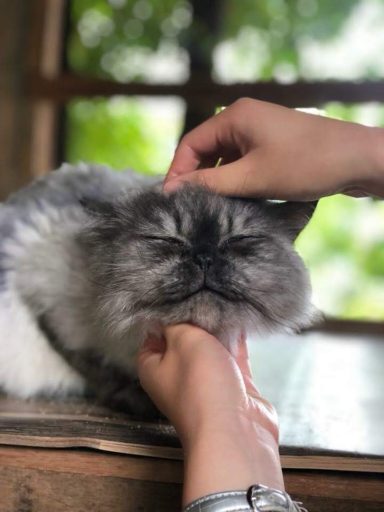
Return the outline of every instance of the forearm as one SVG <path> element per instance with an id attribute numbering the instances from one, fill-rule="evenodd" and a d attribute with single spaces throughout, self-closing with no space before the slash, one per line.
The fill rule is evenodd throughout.
<path id="1" fill-rule="evenodd" d="M 237 419 L 232 422 L 219 423 L 202 426 L 193 438 L 184 446 L 185 456 L 184 494 L 183 501 L 185 505 L 200 497 L 213 493 L 234 490 L 244 490 L 253 484 L 258 483 L 283 491 L 284 486 L 278 450 L 278 444 L 270 432 L 255 422 Z"/>

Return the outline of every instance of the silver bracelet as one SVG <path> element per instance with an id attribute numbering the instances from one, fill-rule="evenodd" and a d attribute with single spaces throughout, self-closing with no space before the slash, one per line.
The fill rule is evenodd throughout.
<path id="1" fill-rule="evenodd" d="M 294 502 L 286 492 L 281 491 L 258 484 L 252 486 L 246 491 L 231 491 L 212 494 L 198 499 L 189 504 L 184 510 L 184 512 L 308 512 L 302 506 L 301 502 Z"/>

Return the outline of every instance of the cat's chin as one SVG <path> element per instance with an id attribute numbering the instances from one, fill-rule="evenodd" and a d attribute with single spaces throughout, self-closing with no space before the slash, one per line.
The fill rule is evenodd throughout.
<path id="1" fill-rule="evenodd" d="M 140 318 L 140 323 L 146 333 L 159 334 L 162 332 L 163 326 L 184 323 L 188 323 L 197 326 L 218 338 L 226 347 L 230 349 L 233 342 L 242 333 L 247 331 L 251 321 L 247 308 L 244 304 L 231 302 L 218 293 L 205 290 L 197 293 L 176 304 L 163 305 L 155 311 L 148 311 Z M 261 316 L 258 323 L 262 323 Z"/>
<path id="2" fill-rule="evenodd" d="M 217 305 L 218 300 L 219 301 L 223 302 L 224 307 L 227 302 L 234 302 L 234 297 L 230 295 L 227 290 L 223 290 L 213 284 L 211 285 L 205 285 L 191 292 L 186 294 L 178 299 L 177 302 L 179 304 L 183 302 L 189 303 L 192 308 L 196 308 L 196 302 L 203 302 L 206 304 L 211 304 Z M 175 301 L 172 301 L 172 306 L 175 306 Z"/>
<path id="3" fill-rule="evenodd" d="M 191 324 L 203 329 L 216 337 L 229 349 L 240 335 L 246 333 L 258 337 L 284 332 L 296 332 L 311 325 L 317 319 L 313 309 L 307 299 L 297 304 L 289 312 L 287 316 L 273 316 L 266 311 L 259 311 L 244 302 L 234 302 L 213 291 L 206 290 L 190 295 L 179 302 L 162 304 L 154 308 L 143 309 L 135 315 L 126 319 L 126 324 L 121 321 L 114 323 L 114 330 L 118 337 L 125 338 L 129 330 L 140 344 L 150 334 L 157 336 L 161 335 L 164 326 L 185 323 Z"/>
<path id="4" fill-rule="evenodd" d="M 254 311 L 250 314 L 245 304 L 241 303 L 232 303 L 212 294 L 202 294 L 181 303 L 159 313 L 147 318 L 144 324 L 147 333 L 160 334 L 164 326 L 173 324 L 188 323 L 203 329 L 216 337 L 230 350 L 239 336 L 249 334 L 258 338 L 284 332 L 293 334 L 309 327 L 318 321 L 320 316 L 316 309 L 309 303 L 298 312 L 290 318 L 274 320 Z"/>

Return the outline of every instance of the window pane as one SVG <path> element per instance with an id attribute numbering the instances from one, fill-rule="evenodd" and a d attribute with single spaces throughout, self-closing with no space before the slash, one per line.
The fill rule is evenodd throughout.
<path id="1" fill-rule="evenodd" d="M 222 40 L 216 47 L 214 53 L 214 76 L 217 81 L 224 83 L 273 79 L 285 83 L 292 82 L 300 78 L 312 80 L 337 79 L 353 80 L 364 78 L 384 78 L 384 0 L 268 0 L 255 2 L 254 0 L 227 0 L 223 20 Z"/>
<path id="2" fill-rule="evenodd" d="M 292 82 L 300 78 L 311 80 L 338 79 L 347 80 L 384 78 L 384 0 L 279 0 L 223 0 L 217 13 L 216 30 L 209 29 L 202 21 L 193 18 L 193 2 L 183 0 L 72 0 L 70 4 L 70 18 L 67 57 L 69 69 L 79 73 L 110 78 L 121 82 L 140 81 L 151 83 L 184 83 L 189 77 L 189 57 L 184 47 L 192 41 L 198 41 L 206 54 L 213 48 L 213 78 L 220 83 L 274 79 L 283 83 Z"/>
<path id="3" fill-rule="evenodd" d="M 384 320 L 384 203 L 367 199 L 356 199 L 343 196 L 333 196 L 335 197 L 322 199 L 310 224 L 300 237 L 297 244 L 298 252 L 302 255 L 310 270 L 314 294 L 314 303 L 323 311 L 332 316 L 352 318 Z"/>
<path id="4" fill-rule="evenodd" d="M 70 6 L 70 22 L 67 46 L 67 58 L 69 69 L 82 74 L 109 78 L 121 82 L 138 81 L 150 83 L 182 83 L 188 79 L 188 54 L 180 45 L 179 40 L 192 22 L 192 6 L 185 0 L 162 0 L 161 2 L 148 0 L 72 0 Z"/>
<path id="5" fill-rule="evenodd" d="M 384 320 L 384 202 L 370 199 L 356 199 L 339 195 L 321 200 L 310 224 L 300 237 L 296 247 L 310 268 L 314 293 L 314 301 L 319 308 L 330 315 L 345 318 Z M 336 118 L 377 126 L 384 126 L 384 106 L 376 104 L 354 105 L 349 106 L 336 103 L 324 105 L 324 113 Z"/>
<path id="6" fill-rule="evenodd" d="M 132 98 L 114 97 L 109 99 L 81 99 L 71 102 L 67 107 L 67 113 L 65 155 L 66 160 L 70 162 L 86 161 L 106 164 L 116 169 L 131 168 L 143 173 L 164 173 L 169 165 L 182 128 L 184 113 L 184 102 L 177 98 Z"/>

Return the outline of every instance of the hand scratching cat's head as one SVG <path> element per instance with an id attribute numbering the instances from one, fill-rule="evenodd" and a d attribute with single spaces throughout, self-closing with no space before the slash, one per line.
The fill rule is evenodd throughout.
<path id="1" fill-rule="evenodd" d="M 221 337 L 240 330 L 279 329 L 295 329 L 309 322 L 311 315 L 309 279 L 304 265 L 292 246 L 293 241 L 309 219 L 315 207 L 315 203 L 279 203 L 222 197 L 202 188 L 187 186 L 169 195 L 153 189 L 124 197 L 113 203 L 93 203 L 86 205 L 92 221 L 81 237 L 90 259 L 90 272 L 96 287 L 100 311 L 110 328 L 121 332 L 138 322 L 149 325 L 188 322 L 196 324 Z"/>

